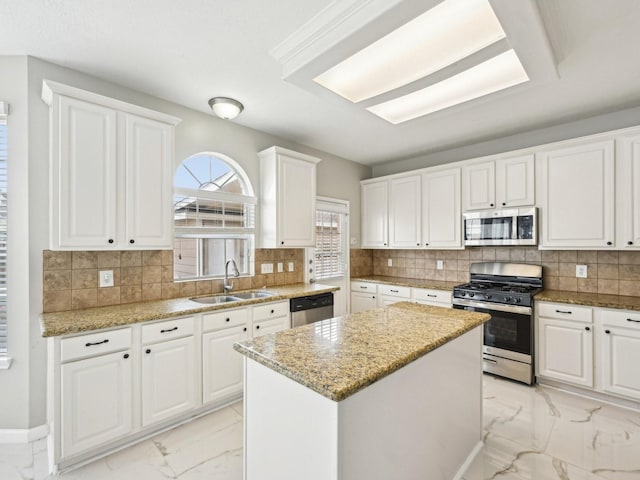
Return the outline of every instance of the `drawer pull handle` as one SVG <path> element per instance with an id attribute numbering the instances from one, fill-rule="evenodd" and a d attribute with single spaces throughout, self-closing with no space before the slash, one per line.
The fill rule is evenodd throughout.
<path id="1" fill-rule="evenodd" d="M 360 286 L 361 289 L 368 289 L 368 287 L 366 286 Z"/>
<path id="2" fill-rule="evenodd" d="M 559 310 L 555 309 L 556 313 L 567 314 L 572 314 L 572 311 L 567 311 Z"/>
<path id="3" fill-rule="evenodd" d="M 87 347 L 94 346 L 107 343 L 110 341 L 107 339 L 104 340 L 99 342 L 95 342 L 93 343 L 89 342 L 84 345 Z"/>
<path id="4" fill-rule="evenodd" d="M 390 289 L 392 290 L 389 290 L 393 293 L 399 293 L 399 291 L 397 290 Z"/>
<path id="5" fill-rule="evenodd" d="M 273 309 L 269 312 L 272 314 L 274 314 L 274 310 Z"/>
<path id="6" fill-rule="evenodd" d="M 433 294 L 427 294 L 428 297 L 432 297 L 433 298 L 437 297 L 437 295 Z"/>
<path id="7" fill-rule="evenodd" d="M 178 327 L 176 326 L 170 329 L 163 329 L 159 332 L 162 333 L 166 333 L 179 330 L 178 329 Z"/>
<path id="8" fill-rule="evenodd" d="M 605 330 L 606 335 L 607 334 L 610 334 L 611 333 L 610 330 Z"/>
<path id="9" fill-rule="evenodd" d="M 497 361 L 492 359 L 484 358 L 483 357 L 483 361 L 488 362 L 494 363 L 497 364 Z"/>
<path id="10" fill-rule="evenodd" d="M 640 323 L 640 320 L 633 319 L 629 318 L 627 318 L 628 323 L 629 322 Z"/>

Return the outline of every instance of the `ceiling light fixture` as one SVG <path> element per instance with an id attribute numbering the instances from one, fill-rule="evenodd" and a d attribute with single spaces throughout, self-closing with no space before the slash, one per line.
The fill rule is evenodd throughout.
<path id="1" fill-rule="evenodd" d="M 371 112 L 394 124 L 400 123 L 480 97 L 528 81 L 529 78 L 514 50 L 509 50 L 501 54 L 447 79 L 401 97 L 367 108 Z"/>
<path id="2" fill-rule="evenodd" d="M 438 71 L 506 37 L 505 33 L 488 0 L 446 0 L 383 37 L 315 78 L 314 81 L 355 103 L 398 88 Z"/>
<path id="3" fill-rule="evenodd" d="M 226 97 L 214 97 L 209 100 L 208 103 L 210 107 L 217 116 L 221 118 L 231 120 L 238 116 L 244 110 L 243 104 L 234 99 Z"/>

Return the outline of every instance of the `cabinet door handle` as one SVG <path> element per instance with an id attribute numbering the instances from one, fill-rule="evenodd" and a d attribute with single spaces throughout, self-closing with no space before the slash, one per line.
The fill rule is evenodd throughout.
<path id="1" fill-rule="evenodd" d="M 123 357 L 124 359 L 128 359 L 129 358 L 129 354 L 127 353 L 128 354 L 124 354 Z"/>
<path id="2" fill-rule="evenodd" d="M 640 323 L 640 320 L 633 319 L 629 318 L 625 319 L 629 322 Z"/>
<path id="3" fill-rule="evenodd" d="M 146 354 L 150 354 L 151 353 L 151 349 L 146 349 Z"/>
<path id="4" fill-rule="evenodd" d="M 610 334 L 611 333 L 610 330 L 606 329 L 608 330 L 605 330 L 606 335 L 607 334 Z"/>
<path id="5" fill-rule="evenodd" d="M 245 328 L 244 326 L 243 331 L 245 331 L 246 333 L 247 329 L 246 326 Z"/>
<path id="6" fill-rule="evenodd" d="M 633 245 L 634 242 L 632 241 L 628 241 L 627 244 L 629 245 Z"/>
<path id="7" fill-rule="evenodd" d="M 134 239 L 130 239 L 129 242 L 130 244 L 134 244 L 135 242 L 135 240 Z"/>
<path id="8" fill-rule="evenodd" d="M 259 329 L 260 327 L 260 325 L 258 325 L 257 324 L 256 329 Z"/>
<path id="9" fill-rule="evenodd" d="M 115 243 L 114 242 L 114 240 L 110 238 L 109 240 L 108 238 L 108 243 L 111 244 Z"/>
<path id="10" fill-rule="evenodd" d="M 590 331 L 590 327 L 586 326 L 585 329 L 586 331 Z"/>
<path id="11" fill-rule="evenodd" d="M 506 202 L 502 202 L 502 206 L 506 206 Z"/>
<path id="12" fill-rule="evenodd" d="M 613 243 L 610 241 L 609 240 L 606 244 L 609 246 L 611 246 Z"/>
<path id="13" fill-rule="evenodd" d="M 420 243 L 417 243 L 417 246 L 420 246 Z"/>
<path id="14" fill-rule="evenodd" d="M 428 246 L 429 244 L 430 243 L 425 243 L 425 246 Z"/>
<path id="15" fill-rule="evenodd" d="M 559 310 L 555 309 L 556 313 L 567 314 L 572 314 L 572 311 L 567 311 Z"/>
<path id="16" fill-rule="evenodd" d="M 494 203 L 492 203 L 491 202 L 490 207 L 494 207 Z"/>
<path id="17" fill-rule="evenodd" d="M 272 314 L 274 314 L 274 310 L 273 309 L 269 312 Z"/>
<path id="18" fill-rule="evenodd" d="M 178 329 L 178 327 L 176 326 L 170 329 L 163 329 L 159 332 L 161 333 L 165 333 L 175 331 L 179 330 Z"/>
<path id="19" fill-rule="evenodd" d="M 89 342 L 84 345 L 87 347 L 94 346 L 107 343 L 109 342 L 109 339 L 105 339 L 105 340 L 99 342 L 95 342 L 93 343 Z"/>
<path id="20" fill-rule="evenodd" d="M 285 242 L 283 241 L 281 241 L 281 245 L 284 245 Z"/>
<path id="21" fill-rule="evenodd" d="M 230 320 L 230 318 L 228 317 L 224 320 L 227 322 L 231 321 Z"/>

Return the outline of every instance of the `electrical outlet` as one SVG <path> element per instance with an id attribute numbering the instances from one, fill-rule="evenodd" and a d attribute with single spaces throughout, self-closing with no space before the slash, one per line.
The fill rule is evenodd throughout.
<path id="1" fill-rule="evenodd" d="M 288 272 L 293 272 L 294 270 L 294 262 L 289 262 L 288 265 Z"/>
<path id="2" fill-rule="evenodd" d="M 388 267 L 392 267 L 393 266 L 393 262 L 392 259 L 389 258 L 388 261 Z"/>
<path id="3" fill-rule="evenodd" d="M 284 271 L 283 268 L 283 262 L 278 262 L 277 265 L 277 271 L 278 273 L 282 273 Z"/>
<path id="4" fill-rule="evenodd" d="M 444 268 L 444 264 L 443 260 L 437 260 L 436 265 L 436 267 L 438 270 L 442 270 Z"/>
<path id="5" fill-rule="evenodd" d="M 588 268 L 587 265 L 576 265 L 576 277 L 579 278 L 587 278 L 587 272 Z"/>
<path id="6" fill-rule="evenodd" d="M 100 288 L 109 287 L 113 287 L 114 285 L 114 281 L 113 270 L 107 270 L 105 271 L 99 271 L 99 286 Z"/>
<path id="7" fill-rule="evenodd" d="M 264 263 L 262 264 L 261 265 L 261 274 L 266 274 L 273 273 L 273 264 L 271 263 Z"/>

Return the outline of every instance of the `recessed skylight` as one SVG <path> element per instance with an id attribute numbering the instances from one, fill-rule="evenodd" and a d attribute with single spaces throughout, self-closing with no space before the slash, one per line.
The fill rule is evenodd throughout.
<path id="1" fill-rule="evenodd" d="M 446 0 L 318 76 L 314 81 L 353 102 L 358 102 L 395 89 L 427 76 L 464 58 L 504 38 L 505 34 L 495 14 L 487 0 Z"/>
<path id="2" fill-rule="evenodd" d="M 373 113 L 394 124 L 400 123 L 513 86 L 529 80 L 528 76 L 513 49 L 501 54 L 445 80 L 406 95 L 368 108 Z"/>

